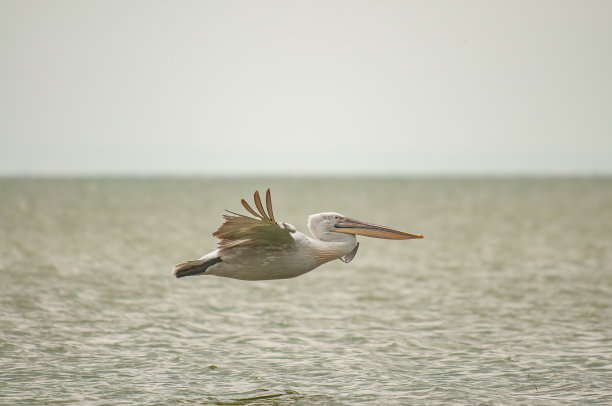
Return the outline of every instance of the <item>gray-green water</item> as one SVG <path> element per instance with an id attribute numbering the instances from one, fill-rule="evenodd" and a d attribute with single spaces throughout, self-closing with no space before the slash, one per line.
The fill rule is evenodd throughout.
<path id="1" fill-rule="evenodd" d="M 241 179 L 95 179 L 68 180 L 0 179 L 0 404 L 272 404 L 276 405 L 443 404 L 530 404 L 612 404 L 612 182 L 610 178 L 576 179 Z M 327 210 L 425 235 L 420 241 L 384 241 L 361 237 L 360 251 L 350 265 L 335 261 L 293 280 L 249 282 L 213 277 L 171 278 L 173 264 L 200 256 L 215 247 L 211 233 L 220 223 L 223 209 L 242 211 L 239 199 L 271 186 L 277 218 L 306 231 L 306 215 Z"/>

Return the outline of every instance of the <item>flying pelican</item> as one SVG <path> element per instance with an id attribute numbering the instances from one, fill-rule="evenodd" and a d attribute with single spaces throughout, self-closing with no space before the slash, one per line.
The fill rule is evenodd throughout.
<path id="1" fill-rule="evenodd" d="M 411 234 L 386 227 L 352 219 L 334 212 L 328 212 L 310 215 L 308 221 L 308 228 L 315 238 L 311 238 L 295 229 L 292 225 L 275 220 L 271 200 L 270 189 L 266 193 L 266 211 L 263 207 L 258 190 L 254 194 L 254 200 L 258 213 L 242 198 L 241 203 L 254 218 L 226 210 L 231 215 L 223 215 L 225 221 L 212 235 L 220 240 L 216 249 L 197 260 L 188 261 L 175 266 L 173 273 L 176 278 L 194 275 L 213 275 L 244 280 L 266 280 L 292 278 L 306 273 L 331 260 L 339 259 L 348 264 L 356 255 L 359 244 L 355 235 L 397 240 L 410 239 L 422 239 L 422 235 Z"/>

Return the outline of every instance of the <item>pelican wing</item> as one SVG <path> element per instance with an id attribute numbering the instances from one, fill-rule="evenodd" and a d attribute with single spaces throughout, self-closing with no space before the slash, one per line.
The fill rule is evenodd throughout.
<path id="1" fill-rule="evenodd" d="M 294 239 L 291 237 L 289 229 L 281 227 L 276 222 L 273 215 L 270 193 L 269 188 L 266 193 L 266 203 L 268 214 L 264 209 L 258 192 L 256 191 L 254 197 L 255 205 L 259 212 L 258 214 L 243 198 L 241 201 L 246 210 L 256 217 L 255 218 L 227 211 L 232 215 L 224 215 L 225 222 L 212 235 L 221 240 L 217 246 L 222 251 L 238 245 L 279 246 L 283 246 L 294 243 Z"/>

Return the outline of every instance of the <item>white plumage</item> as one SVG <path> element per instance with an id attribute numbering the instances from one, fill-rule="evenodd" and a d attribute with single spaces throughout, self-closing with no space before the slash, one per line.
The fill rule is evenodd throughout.
<path id="1" fill-rule="evenodd" d="M 322 213 L 311 215 L 308 220 L 308 227 L 315 239 L 296 230 L 293 225 L 275 221 L 271 200 L 270 189 L 266 193 L 266 211 L 263 207 L 258 191 L 253 196 L 258 213 L 242 198 L 241 202 L 245 208 L 253 217 L 231 212 L 224 216 L 225 221 L 212 235 L 220 239 L 216 250 L 205 255 L 200 259 L 186 262 L 176 265 L 173 273 L 177 278 L 194 275 L 213 275 L 245 280 L 260 280 L 292 278 L 310 271 L 326 262 L 336 259 L 341 259 L 345 262 L 350 262 L 356 254 L 359 245 L 356 239 L 355 234 L 379 238 L 394 239 L 406 239 L 423 238 L 423 236 L 407 233 L 389 228 L 348 218 L 334 212 Z"/>

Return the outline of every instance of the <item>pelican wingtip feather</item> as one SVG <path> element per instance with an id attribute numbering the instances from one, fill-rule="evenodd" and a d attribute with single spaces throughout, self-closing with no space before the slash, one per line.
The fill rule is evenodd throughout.
<path id="1" fill-rule="evenodd" d="M 256 190 L 254 194 L 254 200 L 255 204 L 263 219 L 270 220 L 270 219 L 264 209 L 261 200 L 259 193 L 260 192 Z"/>
<path id="2" fill-rule="evenodd" d="M 254 192 L 254 201 L 257 211 L 253 209 L 253 207 L 244 199 L 240 199 L 243 206 L 247 211 L 258 219 L 276 222 L 273 211 L 271 197 L 270 188 L 268 188 L 266 192 L 266 208 L 265 210 L 258 190 Z M 229 212 L 235 214 L 237 213 Z"/>
<path id="3" fill-rule="evenodd" d="M 269 216 L 270 219 L 274 222 L 276 221 L 274 217 L 271 198 L 270 188 L 268 188 L 266 192 L 266 205 Z"/>

